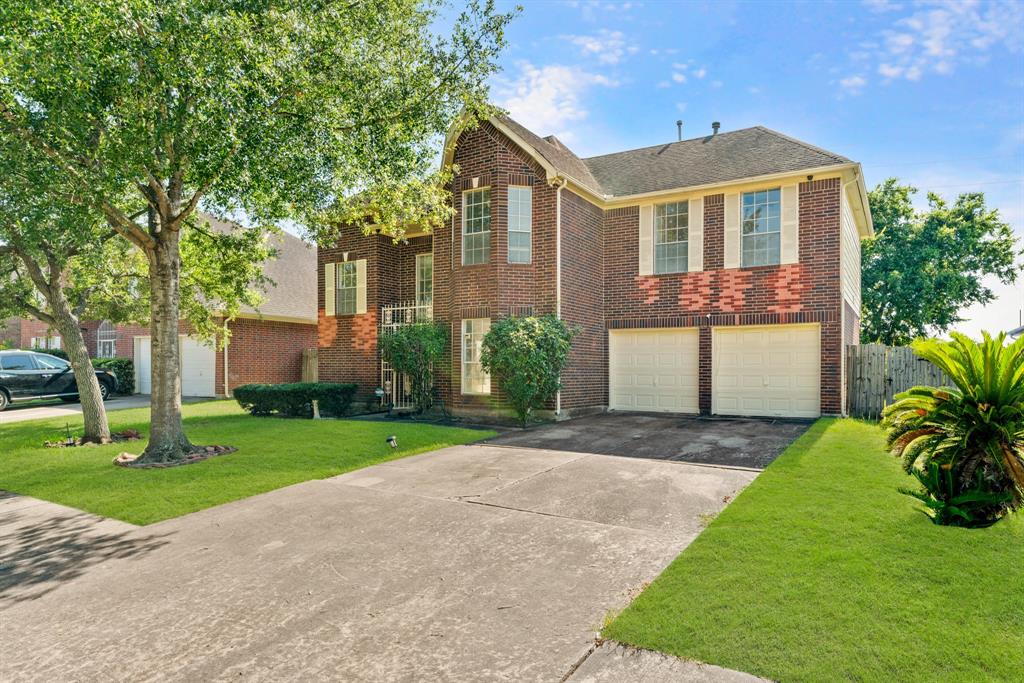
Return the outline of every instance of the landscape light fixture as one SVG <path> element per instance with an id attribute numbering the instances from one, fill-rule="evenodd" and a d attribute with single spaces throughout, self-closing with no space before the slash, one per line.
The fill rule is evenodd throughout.
<path id="1" fill-rule="evenodd" d="M 393 449 L 397 449 L 398 446 L 397 441 L 397 437 L 394 435 L 389 435 L 386 440 L 387 444 Z"/>

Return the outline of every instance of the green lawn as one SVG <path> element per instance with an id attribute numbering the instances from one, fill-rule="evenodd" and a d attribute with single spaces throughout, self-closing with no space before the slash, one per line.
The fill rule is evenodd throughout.
<path id="1" fill-rule="evenodd" d="M 884 453 L 882 431 L 876 426 L 853 420 L 820 420 L 760 476 L 604 631 L 605 637 L 782 681 L 950 681 L 1021 680 L 1024 674 L 1024 520 L 1018 515 L 983 531 L 937 527 L 917 511 L 920 504 L 895 490 L 911 483 L 895 459 Z"/>
<path id="2" fill-rule="evenodd" d="M 238 447 L 238 452 L 199 463 L 175 468 L 140 470 L 113 466 L 111 461 L 120 451 L 140 452 L 145 441 L 72 449 L 48 449 L 41 446 L 44 440 L 61 438 L 66 418 L 29 421 L 0 426 L 0 489 L 25 494 L 136 524 L 148 524 L 311 479 L 325 478 L 381 462 L 447 446 L 467 443 L 491 436 L 494 432 L 408 423 L 390 423 L 350 420 L 304 420 L 250 417 L 229 400 L 184 405 L 186 432 L 194 444 L 224 444 Z M 112 431 L 134 428 L 148 434 L 148 408 L 109 412 Z M 389 434 L 397 435 L 399 448 L 393 451 L 384 441 Z M 81 417 L 71 420 L 71 427 L 81 429 Z"/>

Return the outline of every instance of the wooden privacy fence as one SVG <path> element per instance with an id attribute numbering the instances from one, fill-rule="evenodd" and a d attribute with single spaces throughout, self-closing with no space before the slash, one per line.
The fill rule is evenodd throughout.
<path id="1" fill-rule="evenodd" d="M 878 420 L 884 407 L 892 402 L 895 395 L 917 385 L 940 386 L 950 386 L 951 382 L 946 375 L 929 361 L 917 357 L 909 347 L 893 347 L 877 344 L 848 345 L 846 350 L 847 372 L 847 411 L 851 416 Z"/>
<path id="2" fill-rule="evenodd" d="M 307 348 L 302 351 L 301 382 L 318 382 L 318 349 L 314 348 Z"/>

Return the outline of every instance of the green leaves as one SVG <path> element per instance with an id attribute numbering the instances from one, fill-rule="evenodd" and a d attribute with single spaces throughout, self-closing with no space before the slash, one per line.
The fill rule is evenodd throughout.
<path id="1" fill-rule="evenodd" d="M 418 322 L 383 333 L 377 341 L 383 358 L 399 375 L 405 375 L 411 380 L 412 392 L 418 412 L 423 413 L 431 408 L 433 401 L 434 377 L 434 367 L 443 363 L 448 339 L 448 327 L 440 323 L 430 322 Z"/>
<path id="2" fill-rule="evenodd" d="M 973 303 L 987 303 L 993 299 L 993 292 L 981 282 L 985 276 L 992 276 L 1004 283 L 1014 282 L 1019 272 L 1017 261 L 1021 251 L 1009 225 L 1002 221 L 997 211 L 988 209 L 982 193 L 964 193 L 951 205 L 934 193 L 928 193 L 929 210 L 916 213 L 911 202 L 917 188 L 898 184 L 898 179 L 890 178 L 868 193 L 876 235 L 862 241 L 862 342 L 902 345 L 933 332 L 944 332 L 960 320 L 959 311 Z"/>
<path id="3" fill-rule="evenodd" d="M 1008 510 L 1019 507 L 1024 490 L 1024 338 L 1007 345 L 1005 335 L 985 335 L 980 343 L 954 332 L 952 341 L 924 340 L 913 343 L 915 352 L 944 371 L 955 384 L 955 388 L 915 387 L 896 396 L 896 401 L 883 412 L 883 424 L 888 430 L 888 448 L 903 459 L 904 468 L 922 483 L 923 490 L 914 495 L 927 503 L 938 523 L 954 523 L 967 526 L 982 526 L 993 523 Z"/>
<path id="4" fill-rule="evenodd" d="M 484 369 L 496 377 L 503 393 L 514 410 L 521 424 L 526 425 L 532 412 L 543 407 L 561 388 L 560 376 L 567 364 L 574 331 L 557 317 L 550 315 L 539 317 L 506 317 L 494 323 L 484 339 L 481 360 Z"/>

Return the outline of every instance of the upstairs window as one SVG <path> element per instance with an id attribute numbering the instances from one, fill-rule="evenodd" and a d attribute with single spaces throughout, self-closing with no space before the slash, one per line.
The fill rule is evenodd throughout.
<path id="1" fill-rule="evenodd" d="M 775 265 L 780 263 L 781 230 L 780 188 L 743 193 L 741 210 L 742 252 L 742 267 L 754 266 Z"/>
<path id="2" fill-rule="evenodd" d="M 468 191 L 463 194 L 462 219 L 463 232 L 462 239 L 462 265 L 471 265 L 488 263 L 490 258 L 490 197 L 489 188 Z"/>
<path id="3" fill-rule="evenodd" d="M 527 264 L 531 262 L 532 254 L 532 187 L 509 186 L 508 191 L 508 262 L 514 264 Z"/>
<path id="4" fill-rule="evenodd" d="M 678 202 L 656 205 L 654 209 L 655 235 L 655 253 L 654 274 L 661 274 L 687 272 L 688 266 L 688 217 L 689 201 Z"/>
<path id="5" fill-rule="evenodd" d="M 415 284 L 416 306 L 432 306 L 433 264 L 432 254 L 421 254 L 416 256 L 416 280 Z"/>
<path id="6" fill-rule="evenodd" d="M 357 300 L 358 278 L 357 263 L 352 261 L 337 264 L 336 310 L 338 315 L 355 315 L 357 311 Z"/>

